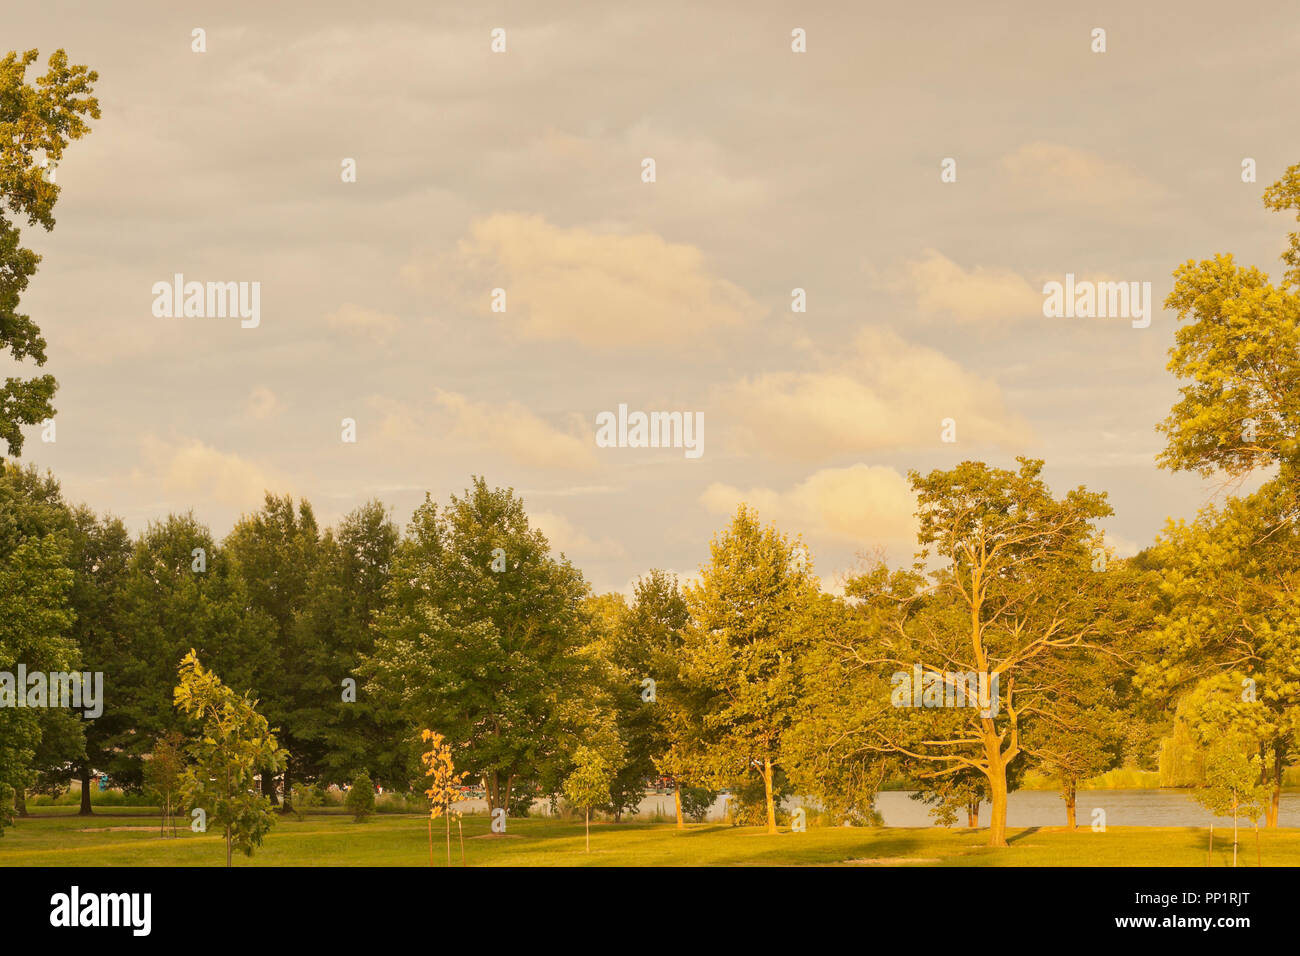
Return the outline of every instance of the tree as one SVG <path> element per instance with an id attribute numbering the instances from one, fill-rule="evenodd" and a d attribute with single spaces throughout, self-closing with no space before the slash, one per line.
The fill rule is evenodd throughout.
<path id="1" fill-rule="evenodd" d="M 48 171 L 60 160 L 70 141 L 82 138 L 91 131 L 85 117 L 100 119 L 98 100 L 91 94 L 99 75 L 82 65 L 69 65 L 65 51 L 59 49 L 49 57 L 47 71 L 32 83 L 26 79 L 27 68 L 40 58 L 37 50 L 8 53 L 0 63 L 0 352 L 8 351 L 15 363 L 31 358 L 39 368 L 46 363 L 45 341 L 36 323 L 27 315 L 18 313 L 19 301 L 42 257 L 21 245 L 17 219 L 25 216 L 29 225 L 39 225 L 48 232 L 54 228 L 53 209 L 61 190 Z M 8 455 L 20 455 L 24 438 L 20 427 L 39 423 L 55 415 L 52 400 L 57 386 L 54 377 L 47 374 L 28 379 L 9 376 L 0 389 L 0 438 L 6 442 Z"/>
<path id="2" fill-rule="evenodd" d="M 1257 819 L 1268 799 L 1267 789 L 1259 784 L 1261 767 L 1258 755 L 1247 755 L 1250 741 L 1241 737 L 1229 735 L 1216 739 L 1209 747 L 1207 755 L 1204 786 L 1195 791 L 1195 797 L 1200 804 L 1219 816 L 1231 815 L 1233 819 L 1233 866 L 1237 866 L 1237 823 L 1240 816 Z"/>
<path id="3" fill-rule="evenodd" d="M 598 749 L 583 746 L 577 749 L 574 756 L 575 768 L 565 779 L 563 787 L 567 799 L 575 805 L 584 809 L 586 822 L 586 852 L 590 853 L 590 814 L 592 808 L 606 804 L 610 801 L 610 786 L 615 776 L 615 769 Z"/>
<path id="4" fill-rule="evenodd" d="M 203 810 L 209 823 L 224 828 L 227 867 L 232 865 L 232 849 L 238 849 L 250 858 L 276 820 L 269 799 L 254 792 L 257 773 L 278 770 L 286 758 L 265 718 L 257 710 L 257 702 L 249 694 L 238 695 L 202 664 L 193 648 L 178 666 L 179 682 L 174 691 L 175 708 L 198 724 L 198 734 L 186 745 L 191 762 L 182 775 L 182 787 L 190 806 Z"/>
<path id="5" fill-rule="evenodd" d="M 1041 719 L 1030 723 L 1025 733 L 1026 747 L 1040 771 L 1058 781 L 1066 809 L 1066 826 L 1072 830 L 1077 829 L 1076 808 L 1079 784 L 1117 766 L 1121 760 L 1124 728 L 1122 695 L 1129 682 L 1120 661 L 1108 654 L 1069 656 L 1055 663 L 1060 675 L 1049 696 L 1051 706 L 1043 708 Z"/>
<path id="6" fill-rule="evenodd" d="M 814 799 L 834 824 L 873 825 L 880 821 L 873 805 L 883 779 L 900 771 L 899 759 L 890 755 L 865 755 L 853 745 L 860 717 L 860 666 L 844 648 L 861 646 L 873 624 L 864 610 L 826 594 L 819 594 L 806 616 L 808 647 L 802 659 L 803 711 L 787 739 L 786 770 L 799 794 Z"/>
<path id="7" fill-rule="evenodd" d="M 1158 586 L 1162 604 L 1145 661 L 1138 669 L 1138 678 L 1148 695 L 1171 701 L 1211 677 L 1223 678 L 1212 709 L 1193 721 L 1221 728 L 1230 722 L 1256 739 L 1272 789 L 1265 826 L 1276 827 L 1284 767 L 1294 759 L 1300 734 L 1300 687 L 1295 664 L 1300 657 L 1300 504 L 1287 481 L 1275 478 L 1247 497 L 1230 499 L 1220 508 L 1206 506 L 1191 525 L 1171 520 L 1153 552 L 1163 569 Z"/>
<path id="8" fill-rule="evenodd" d="M 224 549 L 232 563 L 252 608 L 263 613 L 274 623 L 275 637 L 271 645 L 272 667 L 257 674 L 253 686 L 261 699 L 269 720 L 278 725 L 288 757 L 285 764 L 284 795 L 286 812 L 291 809 L 291 776 L 296 770 L 305 781 L 315 778 L 322 755 L 313 726 L 322 700 L 339 699 L 328 681 L 313 673 L 313 665 L 323 661 L 314 632 L 294 626 L 308 602 L 308 588 L 319 562 L 319 531 L 311 504 L 301 499 L 296 510 L 291 496 L 266 495 L 263 508 L 255 514 L 241 518 L 224 542 Z M 262 792 L 276 804 L 276 787 L 272 774 L 262 774 Z"/>
<path id="9" fill-rule="evenodd" d="M 1032 743 L 1024 734 L 1030 723 L 1056 713 L 1070 694 L 1071 660 L 1109 650 L 1123 615 L 1109 605 L 1126 601 L 1109 571 L 1092 571 L 1099 537 L 1091 522 L 1111 514 L 1104 496 L 1079 487 L 1057 500 L 1040 477 L 1043 462 L 1022 457 L 1016 472 L 967 461 L 950 470 L 910 475 L 918 499 L 919 549 L 916 568 L 891 572 L 883 563 L 847 582 L 845 590 L 865 619 L 863 627 L 847 631 L 840 650 L 855 684 L 846 691 L 854 702 L 839 747 L 844 759 L 871 760 L 882 754 L 897 755 L 918 774 L 935 780 L 974 769 L 986 778 L 990 808 L 989 846 L 1005 846 L 1009 768 Z"/>
<path id="10" fill-rule="evenodd" d="M 1281 179 L 1267 188 L 1264 195 L 1264 203 L 1267 208 L 1277 211 L 1290 210 L 1297 210 L 1297 220 L 1300 221 L 1300 164 L 1289 166 Z M 1294 286 L 1300 286 L 1300 231 L 1289 233 L 1289 247 L 1282 259 L 1291 267 L 1285 277 L 1287 283 Z"/>
<path id="11" fill-rule="evenodd" d="M 459 796 L 459 787 L 465 777 L 466 772 L 456 773 L 451 750 L 442 735 L 426 728 L 422 733 L 422 739 L 430 748 L 422 754 L 422 760 L 429 785 L 425 792 L 430 801 L 429 835 L 430 843 L 430 863 L 432 867 L 432 821 L 440 816 L 444 817 L 446 824 L 446 842 L 447 866 L 451 866 L 450 841 L 450 823 L 453 805 Z"/>
<path id="12" fill-rule="evenodd" d="M 164 837 L 169 821 L 175 836 L 176 801 L 182 789 L 182 781 L 185 769 L 185 757 L 184 738 L 179 732 L 173 731 L 157 739 L 145 769 L 145 784 L 148 790 L 158 796 L 162 809 L 160 832 Z"/>
<path id="13" fill-rule="evenodd" d="M 66 603 L 73 576 L 65 565 L 65 553 L 58 538 L 48 535 L 23 542 L 0 563 L 0 671 L 13 675 L 20 661 L 31 671 L 72 671 L 77 661 L 75 645 L 64 636 L 73 622 Z M 0 705 L 0 834 L 11 817 L 15 793 L 31 784 L 35 754 L 42 741 L 43 716 L 49 713 L 45 708 L 16 708 L 10 699 Z M 26 693 L 26 687 L 0 687 L 0 696 Z"/>
<path id="14" fill-rule="evenodd" d="M 345 805 L 347 809 L 353 816 L 354 822 L 361 823 L 375 811 L 375 785 L 368 773 L 362 772 L 355 777 L 348 791 Z"/>
<path id="15" fill-rule="evenodd" d="M 685 591 L 690 620 L 683 633 L 678 677 L 670 694 L 676 695 L 675 717 L 685 720 L 674 760 L 697 776 L 724 785 L 756 772 L 762 780 L 768 832 L 776 833 L 775 774 L 786 753 L 787 733 L 803 709 L 800 657 L 807 645 L 803 619 L 818 590 L 798 546 L 773 527 L 761 528 L 754 513 L 742 504 L 728 529 L 712 541 L 710 563 L 702 569 L 700 584 Z"/>
<path id="16" fill-rule="evenodd" d="M 630 605 L 618 594 L 601 595 L 586 602 L 595 636 L 586 649 L 594 657 L 600 695 L 594 699 L 599 710 L 612 721 L 622 755 L 611 788 L 609 810 L 617 823 L 622 814 L 638 807 L 643 800 L 647 780 L 656 776 L 672 778 L 678 826 L 682 826 L 681 781 L 668 765 L 672 736 L 671 689 L 677 677 L 677 653 L 689 614 L 675 576 L 657 569 L 638 579 Z"/>
<path id="17" fill-rule="evenodd" d="M 302 610 L 294 618 L 294 643 L 304 658 L 296 664 L 302 676 L 294 716 L 303 750 L 311 754 L 314 773 L 322 783 L 346 784 L 362 769 L 368 770 L 377 782 L 391 789 L 404 788 L 411 782 L 412 755 L 405 743 L 406 723 L 360 687 L 359 663 L 374 652 L 375 622 L 384 605 L 384 593 L 389 583 L 400 533 L 382 504 L 374 500 L 355 510 L 321 537 L 317 563 L 306 589 Z"/>
<path id="18" fill-rule="evenodd" d="M 1257 469 L 1280 466 L 1287 481 L 1300 449 L 1300 296 L 1286 287 L 1300 284 L 1300 233 L 1293 233 L 1285 261 L 1292 266 L 1280 287 L 1271 285 L 1268 276 L 1254 267 L 1238 267 L 1230 254 L 1197 263 L 1190 260 L 1174 271 L 1175 284 L 1164 306 L 1177 311 L 1180 324 L 1167 368 L 1186 383 L 1179 389 L 1182 397 L 1158 429 L 1167 436 L 1167 446 L 1157 459 L 1162 468 L 1192 470 L 1207 476 L 1220 469 L 1233 478 Z M 1265 205 L 1275 210 L 1300 209 L 1300 165 L 1289 168 L 1282 179 L 1265 190 Z"/>
<path id="19" fill-rule="evenodd" d="M 128 565 L 121 596 L 119 643 L 111 651 L 114 674 L 113 719 L 122 730 L 105 744 L 113 777 L 131 790 L 141 786 L 145 758 L 154 739 L 170 730 L 180 729 L 182 721 L 174 706 L 175 675 L 172 664 L 192 649 L 236 692 L 256 692 L 259 682 L 275 675 L 274 625 L 264 613 L 250 607 L 251 602 L 225 553 L 217 547 L 208 529 L 187 513 L 151 523 L 136 543 Z"/>
<path id="20" fill-rule="evenodd" d="M 583 633 L 582 604 L 588 589 L 580 574 L 565 558 L 552 559 L 545 536 L 530 527 L 521 501 L 508 489 L 491 489 L 477 477 L 470 488 L 442 511 L 428 498 L 417 510 L 395 562 L 385 608 L 378 616 L 375 652 L 360 670 L 368 677 L 367 690 L 404 716 L 413 736 L 430 723 L 440 728 L 472 777 L 484 779 L 490 808 L 512 808 L 512 796 L 531 801 L 532 791 L 519 789 L 521 783 L 538 780 L 545 792 L 554 792 L 587 716 L 583 695 L 591 683 L 589 661 L 578 652 Z"/>
<path id="21" fill-rule="evenodd" d="M 0 465 L 0 671 L 12 675 L 20 662 L 32 671 L 68 671 L 80 664 L 76 644 L 67 637 L 76 619 L 69 599 L 75 582 L 69 566 L 70 520 L 57 480 L 33 467 L 21 468 L 11 462 Z M 82 753 L 81 725 L 75 716 L 55 708 L 14 708 L 11 700 L 0 708 L 0 830 L 9 819 L 15 804 L 22 808 L 24 791 L 36 782 L 38 769 L 65 765 Z M 26 694 L 26 687 L 0 688 L 0 694 Z"/>
<path id="22" fill-rule="evenodd" d="M 72 509 L 70 565 L 74 573 L 70 602 L 76 618 L 72 634 L 79 648 L 83 669 L 89 672 L 114 673 L 129 644 L 121 619 L 125 584 L 133 546 L 125 527 L 119 519 L 109 517 L 99 518 L 86 506 Z M 81 815 L 90 815 L 91 778 L 96 768 L 112 772 L 116 767 L 123 743 L 130 739 L 136 729 L 130 722 L 131 710 L 115 705 L 93 720 L 78 714 L 83 740 L 80 762 L 68 766 L 68 774 L 75 773 L 81 784 Z"/>

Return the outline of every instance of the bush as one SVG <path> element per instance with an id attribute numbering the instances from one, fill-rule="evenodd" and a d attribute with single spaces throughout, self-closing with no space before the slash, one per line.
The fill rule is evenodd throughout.
<path id="1" fill-rule="evenodd" d="M 375 811 L 375 788 L 373 782 L 367 773 L 363 772 L 355 778 L 348 792 L 345 804 L 346 808 L 353 816 L 355 822 L 364 822 L 366 818 Z"/>
<path id="2" fill-rule="evenodd" d="M 682 786 L 680 796 L 683 815 L 694 822 L 699 823 L 705 820 L 709 811 L 716 801 L 718 795 L 715 791 L 702 787 Z"/>

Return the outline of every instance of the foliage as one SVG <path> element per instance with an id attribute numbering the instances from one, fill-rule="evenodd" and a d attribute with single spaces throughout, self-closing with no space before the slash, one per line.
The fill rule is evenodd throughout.
<path id="1" fill-rule="evenodd" d="M 238 695 L 202 664 L 193 648 L 179 665 L 179 682 L 174 691 L 175 708 L 198 724 L 198 734 L 187 743 L 190 765 L 182 772 L 181 785 L 190 806 L 204 810 L 208 827 L 219 826 L 225 834 L 227 867 L 231 865 L 232 851 L 236 849 L 250 857 L 275 822 L 269 800 L 253 791 L 258 772 L 280 768 L 285 756 L 266 720 L 256 709 L 257 702 L 247 694 Z"/>
<path id="2" fill-rule="evenodd" d="M 362 772 L 355 777 L 347 794 L 345 805 L 347 809 L 352 815 L 355 822 L 364 822 L 375 810 L 375 785 L 368 773 Z"/>

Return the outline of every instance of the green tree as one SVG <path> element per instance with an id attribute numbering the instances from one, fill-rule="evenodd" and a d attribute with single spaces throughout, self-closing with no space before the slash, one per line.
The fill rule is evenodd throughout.
<path id="1" fill-rule="evenodd" d="M 768 832 L 776 833 L 776 772 L 785 756 L 788 731 L 804 707 L 800 657 L 808 644 L 804 618 L 818 590 L 799 545 L 772 527 L 762 528 L 753 512 L 742 504 L 729 527 L 712 541 L 710 563 L 702 569 L 700 585 L 686 589 L 686 602 L 690 615 L 679 652 L 680 668 L 669 695 L 676 695 L 675 717 L 685 722 L 674 761 L 691 769 L 693 778 L 727 784 L 755 773 L 762 779 Z"/>
<path id="2" fill-rule="evenodd" d="M 574 769 L 564 780 L 563 788 L 566 798 L 575 805 L 584 809 L 586 825 L 586 852 L 590 853 L 590 816 L 592 808 L 608 804 L 611 798 L 610 787 L 617 771 L 598 749 L 583 746 L 578 748 L 574 755 Z"/>
<path id="3" fill-rule="evenodd" d="M 1300 505 L 1289 482 L 1275 478 L 1247 497 L 1228 499 L 1221 508 L 1207 505 L 1192 524 L 1171 521 L 1153 551 L 1162 568 L 1159 583 L 1161 607 L 1138 678 L 1146 693 L 1169 702 L 1211 677 L 1221 676 L 1227 684 L 1209 707 L 1185 714 L 1197 724 L 1236 725 L 1241 732 L 1252 734 L 1265 758 L 1264 772 L 1273 787 L 1265 824 L 1276 827 L 1284 767 L 1295 758 L 1300 734 L 1300 554 L 1300 533 L 1296 526 Z"/>
<path id="4" fill-rule="evenodd" d="M 405 722 L 364 690 L 358 670 L 359 663 L 374 652 L 375 624 L 384 602 L 400 535 L 383 505 L 375 500 L 359 507 L 321 537 L 317 564 L 306 589 L 302 610 L 296 615 L 294 643 L 304 658 L 297 664 L 302 676 L 295 712 L 298 736 L 311 756 L 319 781 L 343 785 L 365 768 L 380 784 L 396 790 L 411 783 L 411 753 L 405 742 Z"/>
<path id="5" fill-rule="evenodd" d="M 478 477 L 471 488 L 442 511 L 429 498 L 418 508 L 396 558 L 373 656 L 363 666 L 368 691 L 403 715 L 412 738 L 425 726 L 439 726 L 471 777 L 484 779 L 489 806 L 515 812 L 518 800 L 531 801 L 532 790 L 522 785 L 539 780 L 544 792 L 554 792 L 589 715 L 583 697 L 591 683 L 589 660 L 579 653 L 584 631 L 582 604 L 588 589 L 579 572 L 565 558 L 552 558 L 545 536 L 530 527 L 521 501 L 508 489 L 491 489 Z"/>
<path id="6" fill-rule="evenodd" d="M 352 814 L 354 821 L 360 823 L 365 821 L 367 817 L 374 813 L 375 805 L 375 785 L 369 774 L 363 771 L 355 777 L 348 791 L 345 803 L 348 812 Z"/>
<path id="7" fill-rule="evenodd" d="M 0 62 L 0 352 L 7 351 L 16 363 L 30 358 L 39 367 L 46 363 L 45 341 L 36 323 L 17 310 L 22 296 L 42 257 L 21 245 L 17 220 L 25 217 L 29 225 L 39 225 L 49 232 L 55 225 L 53 210 L 60 192 L 49 165 L 58 163 L 70 141 L 82 138 L 91 131 L 85 117 L 100 119 L 98 101 L 91 93 L 99 75 L 83 66 L 70 64 L 63 49 L 50 55 L 45 73 L 30 83 L 26 70 L 39 59 L 39 51 L 9 52 Z M 54 377 L 47 374 L 31 378 L 7 377 L 0 389 L 0 434 L 11 457 L 21 454 L 24 437 L 20 427 L 39 423 L 55 415 L 52 400 L 57 386 Z"/>
<path id="8" fill-rule="evenodd" d="M 274 625 L 268 616 L 253 607 L 225 553 L 218 548 L 209 530 L 190 515 L 170 515 L 162 522 L 152 522 L 141 535 L 130 558 L 121 595 L 120 642 L 112 653 L 114 679 L 113 718 L 122 731 L 107 743 L 111 775 L 129 789 L 138 789 L 142 784 L 145 759 L 154 739 L 170 730 L 179 729 L 182 722 L 173 706 L 175 675 L 172 664 L 192 649 L 238 693 L 258 691 L 258 679 L 269 680 L 275 675 Z"/>
<path id="9" fill-rule="evenodd" d="M 204 810 L 208 824 L 223 828 L 226 847 L 226 866 L 231 866 L 233 848 L 249 856 L 260 846 L 275 820 L 270 801 L 254 792 L 258 772 L 277 771 L 286 757 L 266 719 L 257 710 L 257 702 L 246 693 L 239 696 L 203 665 L 192 648 L 178 667 L 179 682 L 174 691 L 174 703 L 178 710 L 198 724 L 198 734 L 187 743 L 191 763 L 182 774 L 182 787 L 190 806 Z"/>
<path id="10" fill-rule="evenodd" d="M 289 756 L 285 762 L 284 793 L 286 812 L 291 809 L 291 776 L 297 772 L 305 781 L 316 777 L 323 755 L 317 730 L 323 701 L 341 698 L 317 669 L 323 658 L 317 632 L 296 625 L 309 600 L 309 588 L 319 561 L 320 551 L 319 530 L 311 505 L 302 499 L 295 510 L 292 497 L 266 494 L 263 509 L 239 520 L 222 546 L 238 575 L 251 607 L 270 619 L 276 629 L 271 647 L 271 668 L 258 672 L 253 685 L 269 718 L 280 730 L 281 740 Z M 268 773 L 262 775 L 262 791 L 273 803 L 277 802 L 275 779 Z"/>
<path id="11" fill-rule="evenodd" d="M 86 506 L 72 509 L 70 563 L 74 576 L 70 602 L 76 618 L 71 635 L 78 645 L 84 671 L 117 676 L 119 663 L 129 645 L 122 621 L 124 591 L 133 545 L 124 525 L 119 519 L 109 517 L 99 518 Z M 75 773 L 81 784 L 81 815 L 91 814 L 91 778 L 97 768 L 112 774 L 123 746 L 137 729 L 130 722 L 131 709 L 114 705 L 93 720 L 78 713 L 84 742 L 80 761 L 68 766 L 68 773 Z"/>
<path id="12" fill-rule="evenodd" d="M 29 671 L 73 671 L 77 662 L 75 645 L 65 637 L 73 619 L 66 605 L 73 576 L 66 566 L 66 554 L 58 538 L 48 535 L 26 541 L 0 561 L 0 672 L 15 674 L 17 663 L 24 663 Z M 0 705 L 0 834 L 11 817 L 15 791 L 27 788 L 33 780 L 35 755 L 42 741 L 43 718 L 49 711 L 39 708 L 15 708 L 11 699 Z M 26 688 L 0 686 L 0 695 L 26 693 Z"/>
<path id="13" fill-rule="evenodd" d="M 1041 772 L 1057 780 L 1066 809 L 1066 824 L 1070 830 L 1077 829 L 1076 808 L 1080 783 L 1120 765 L 1123 756 L 1125 691 L 1131 683 L 1123 663 L 1108 653 L 1086 655 L 1070 655 L 1053 662 L 1054 680 L 1040 719 L 1029 722 L 1025 732 L 1026 749 Z"/>
<path id="14" fill-rule="evenodd" d="M 67 671 L 80 664 L 75 642 L 67 638 L 76 618 L 70 599 L 75 582 L 68 564 L 71 545 L 70 517 L 54 476 L 8 462 L 0 464 L 0 671 L 13 674 L 19 662 L 32 671 Z M 25 808 L 24 792 L 39 782 L 39 771 L 66 767 L 84 751 L 79 719 L 71 713 L 54 708 L 19 709 L 0 706 L 0 828 L 8 818 L 13 807 Z M 56 789 L 60 781 L 54 772 L 46 781 L 47 789 Z M 15 687 L 2 693 L 26 693 L 26 688 Z"/>
<path id="15" fill-rule="evenodd" d="M 1261 814 L 1268 800 L 1267 788 L 1259 784 L 1261 767 L 1258 755 L 1249 755 L 1250 740 L 1241 737 L 1231 735 L 1218 738 L 1209 746 L 1206 757 L 1205 784 L 1194 792 L 1196 800 L 1207 809 L 1219 816 L 1231 816 L 1233 820 L 1233 866 L 1237 866 L 1238 820 L 1242 815 L 1255 821 Z"/>

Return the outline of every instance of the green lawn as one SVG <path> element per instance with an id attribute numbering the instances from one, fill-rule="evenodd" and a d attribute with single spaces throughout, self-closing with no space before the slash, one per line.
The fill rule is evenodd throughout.
<path id="1" fill-rule="evenodd" d="M 888 828 L 812 828 L 807 833 L 770 836 L 759 829 L 712 824 L 693 824 L 679 831 L 671 823 L 592 824 L 592 853 L 584 853 L 583 824 L 545 819 L 511 819 L 508 835 L 491 835 L 485 815 L 464 818 L 466 862 L 470 865 L 525 866 L 586 865 L 674 866 L 679 865 L 947 865 L 951 866 L 1136 865 L 1206 866 L 1206 829 L 1113 827 L 1105 833 L 1048 829 L 1012 830 L 1010 849 L 992 850 L 984 847 L 984 831 Z M 183 832 L 177 839 L 161 839 L 156 829 L 111 831 L 110 827 L 157 826 L 153 813 L 136 808 L 111 808 L 88 818 L 73 815 L 76 808 L 43 808 L 41 813 L 20 821 L 0 838 L 0 866 L 215 866 L 224 863 L 221 837 Z M 385 814 L 358 825 L 339 813 L 280 820 L 252 860 L 236 857 L 236 866 L 428 865 L 426 822 L 422 816 Z M 1260 831 L 1264 866 L 1300 866 L 1300 829 Z M 1230 831 L 1216 829 L 1213 867 L 1231 866 Z M 1255 832 L 1242 830 L 1239 865 L 1256 866 Z M 435 828 L 435 863 L 446 864 L 442 834 Z M 460 850 L 453 825 L 453 862 L 459 864 Z"/>

